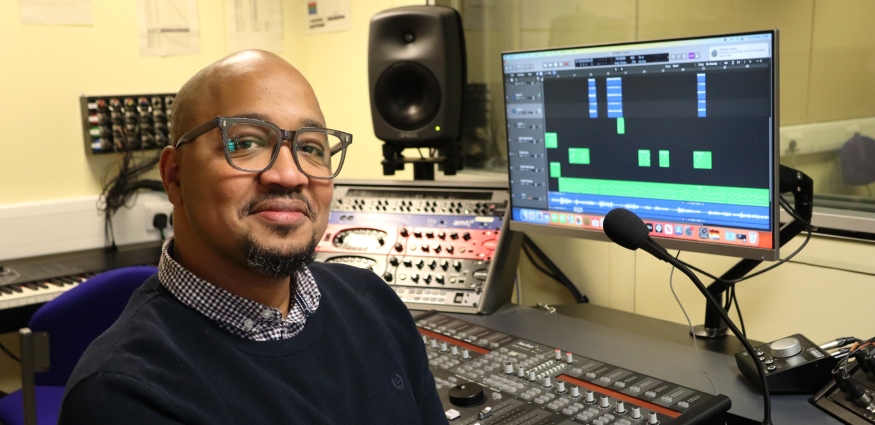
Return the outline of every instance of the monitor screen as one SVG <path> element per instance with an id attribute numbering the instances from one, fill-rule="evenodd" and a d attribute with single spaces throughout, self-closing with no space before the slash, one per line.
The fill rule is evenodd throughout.
<path id="1" fill-rule="evenodd" d="M 579 47 L 507 52 L 502 54 L 505 93 L 512 220 L 510 229 L 606 240 L 601 227 L 604 216 L 614 208 L 627 208 L 643 219 L 657 242 L 668 248 L 766 260 L 778 258 L 778 140 L 777 31 Z"/>

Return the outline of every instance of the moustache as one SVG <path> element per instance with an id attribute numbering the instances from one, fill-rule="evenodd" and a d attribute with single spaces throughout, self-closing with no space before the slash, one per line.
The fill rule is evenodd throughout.
<path id="1" fill-rule="evenodd" d="M 267 194 L 258 196 L 250 201 L 239 210 L 238 215 L 241 218 L 245 217 L 251 214 L 254 208 L 260 204 L 268 201 L 281 200 L 289 200 L 298 201 L 304 204 L 306 207 L 305 215 L 312 220 L 314 219 L 314 210 L 309 199 L 299 192 L 272 192 Z"/>

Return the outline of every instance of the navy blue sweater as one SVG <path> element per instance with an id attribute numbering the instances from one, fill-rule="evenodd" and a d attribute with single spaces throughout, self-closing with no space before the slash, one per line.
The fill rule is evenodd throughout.
<path id="1" fill-rule="evenodd" d="M 134 295 L 119 320 L 89 347 L 69 379 L 58 424 L 206 424 L 447 424 L 421 340 L 408 311 L 391 289 L 371 272 L 343 265 L 314 263 L 310 267 L 322 295 L 318 310 L 308 318 L 304 331 L 287 340 L 255 342 L 234 336 L 177 300 L 152 276 Z"/>

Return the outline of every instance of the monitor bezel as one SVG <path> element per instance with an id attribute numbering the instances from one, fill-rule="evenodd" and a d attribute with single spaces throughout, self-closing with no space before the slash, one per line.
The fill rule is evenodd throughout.
<path id="1" fill-rule="evenodd" d="M 590 49 L 619 46 L 634 46 L 639 48 L 648 44 L 716 38 L 724 38 L 763 34 L 770 34 L 771 52 L 771 70 L 772 92 L 771 113 L 774 121 L 771 130 L 772 174 L 770 184 L 771 201 L 770 210 L 772 227 L 771 231 L 773 244 L 771 248 L 752 247 L 710 242 L 665 238 L 652 233 L 651 237 L 666 249 L 678 250 L 758 260 L 771 261 L 779 259 L 781 242 L 779 236 L 781 226 L 779 221 L 780 211 L 779 199 L 780 195 L 779 175 L 780 161 L 779 138 L 780 120 L 778 115 L 780 98 L 779 69 L 779 42 L 778 29 L 660 39 L 585 45 L 579 45 L 538 49 L 514 50 L 501 52 L 501 63 L 504 64 L 506 54 L 535 53 L 576 49 Z M 511 193 L 509 209 L 509 225 L 511 230 L 534 234 L 541 234 L 604 241 L 611 241 L 602 230 L 548 225 L 513 220 L 513 198 Z M 507 74 L 502 65 L 502 86 L 505 102 L 507 98 L 507 87 L 504 81 Z M 512 163 L 508 159 L 508 191 L 512 191 L 510 168 Z M 508 153 L 510 151 L 510 138 L 506 137 Z M 505 112 L 505 126 L 509 125 Z"/>

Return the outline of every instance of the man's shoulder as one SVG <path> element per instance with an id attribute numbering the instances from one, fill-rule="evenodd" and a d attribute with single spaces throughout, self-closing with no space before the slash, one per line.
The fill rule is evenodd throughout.
<path id="1" fill-rule="evenodd" d="M 139 288 L 133 294 L 127 306 L 115 323 L 89 345 L 77 365 L 68 383 L 68 389 L 77 382 L 99 373 L 110 373 L 127 374 L 139 364 L 157 359 L 161 361 L 170 360 L 174 354 L 173 340 L 177 339 L 173 334 L 184 328 L 177 324 L 188 322 L 195 316 L 188 313 L 185 308 L 163 289 L 156 276 L 152 276 Z"/>
<path id="2" fill-rule="evenodd" d="M 363 290 L 381 292 L 391 291 L 387 284 L 371 270 L 339 263 L 312 262 L 307 266 L 313 275 L 318 285 L 321 281 L 329 280 L 346 290 L 362 291 Z"/>
<path id="3" fill-rule="evenodd" d="M 345 304 L 347 308 L 356 305 L 371 312 L 376 316 L 383 316 L 384 320 L 391 317 L 410 317 L 406 307 L 392 288 L 382 279 L 371 270 L 338 263 L 320 263 L 314 262 L 308 266 L 322 294 L 335 302 Z"/>

